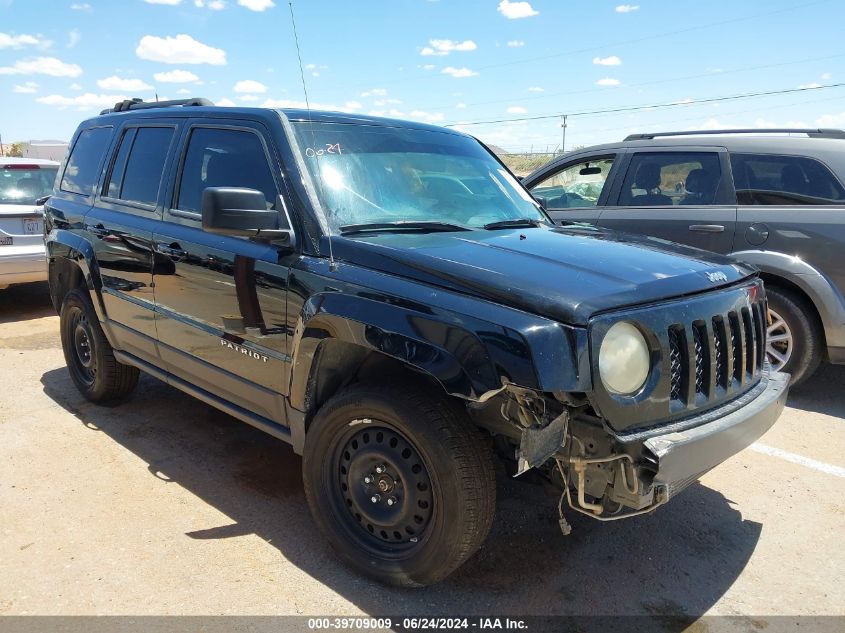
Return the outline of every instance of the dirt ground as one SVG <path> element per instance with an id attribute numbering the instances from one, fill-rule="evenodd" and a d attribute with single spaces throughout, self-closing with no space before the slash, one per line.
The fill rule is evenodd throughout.
<path id="1" fill-rule="evenodd" d="M 147 376 L 129 401 L 111 409 L 93 405 L 80 398 L 65 369 L 55 317 L 43 284 L 0 291 L 0 614 L 419 614 L 571 614 L 750 615 L 845 614 L 845 367 L 824 367 L 808 386 L 792 394 L 783 417 L 759 443 L 728 461 L 652 515 L 606 525 L 571 513 L 572 535 L 563 537 L 557 525 L 556 500 L 542 485 L 510 480 L 500 473 L 498 508 L 492 532 L 483 549 L 448 580 L 432 588 L 412 591 L 388 589 L 355 575 L 338 563 L 315 530 L 301 488 L 300 460 L 288 446 Z"/>

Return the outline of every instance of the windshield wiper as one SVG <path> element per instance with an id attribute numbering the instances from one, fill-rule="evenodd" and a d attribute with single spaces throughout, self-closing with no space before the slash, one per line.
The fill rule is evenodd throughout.
<path id="1" fill-rule="evenodd" d="M 340 231 L 342 235 L 346 235 L 356 233 L 386 231 L 428 231 L 435 232 L 464 231 L 471 230 L 466 227 L 460 225 L 443 222 L 433 221 L 396 221 L 392 222 L 382 222 L 355 224 L 345 225 L 340 227 Z"/>
<path id="2" fill-rule="evenodd" d="M 483 228 L 487 230 L 492 230 L 504 228 L 538 227 L 547 223 L 537 219 L 527 218 L 516 218 L 514 219 L 509 219 L 493 222 L 483 225 Z"/>

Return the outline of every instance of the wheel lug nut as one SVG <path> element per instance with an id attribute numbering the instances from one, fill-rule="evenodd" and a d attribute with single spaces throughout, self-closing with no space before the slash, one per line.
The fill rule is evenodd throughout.
<path id="1" fill-rule="evenodd" d="M 384 472 L 384 467 L 382 466 L 378 466 L 375 468 L 376 472 L 376 473 L 380 474 Z"/>
<path id="2" fill-rule="evenodd" d="M 373 479 L 371 476 L 365 476 L 363 480 L 365 484 L 368 484 L 372 483 Z"/>
<path id="3" fill-rule="evenodd" d="M 391 506 L 397 503 L 397 501 L 395 497 L 391 497 L 387 499 L 387 502 L 388 506 Z"/>
<path id="4" fill-rule="evenodd" d="M 373 503 L 377 503 L 381 499 L 380 495 L 376 494 L 371 497 L 371 502 Z"/>

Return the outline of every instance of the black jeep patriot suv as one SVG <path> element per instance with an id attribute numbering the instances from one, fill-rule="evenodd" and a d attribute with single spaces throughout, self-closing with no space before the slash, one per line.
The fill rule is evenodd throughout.
<path id="1" fill-rule="evenodd" d="M 535 468 L 561 487 L 561 505 L 604 521 L 652 511 L 706 471 L 756 440 L 779 416 L 788 392 L 788 375 L 771 371 L 765 359 L 765 295 L 756 271 L 727 258 L 657 240 L 585 227 L 556 227 L 511 173 L 479 141 L 459 133 L 422 124 L 327 112 L 215 107 L 203 99 L 161 103 L 123 102 L 80 125 L 45 212 L 50 286 L 70 376 L 83 395 L 94 402 L 115 401 L 131 393 L 140 369 L 288 443 L 303 456 L 304 489 L 317 526 L 342 557 L 357 570 L 398 585 L 427 585 L 450 574 L 482 544 L 493 518 L 495 497 L 493 455 L 499 455 L 516 475 Z"/>

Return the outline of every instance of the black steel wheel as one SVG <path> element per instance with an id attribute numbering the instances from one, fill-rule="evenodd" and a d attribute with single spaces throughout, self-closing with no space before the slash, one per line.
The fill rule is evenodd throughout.
<path id="1" fill-rule="evenodd" d="M 359 571 L 386 583 L 404 586 L 424 586 L 437 582 L 456 569 L 480 547 L 492 523 L 495 501 L 495 488 L 490 443 L 472 424 L 456 405 L 436 390 L 403 384 L 385 388 L 359 384 L 329 399 L 316 414 L 307 431 L 303 461 L 303 478 L 306 496 L 316 524 L 342 559 Z"/>
<path id="2" fill-rule="evenodd" d="M 114 356 L 113 350 L 103 332 L 87 291 L 79 288 L 71 291 L 64 299 L 60 314 L 60 328 L 63 351 L 72 381 L 83 396 L 94 402 L 105 402 L 123 399 L 132 391 L 137 383 L 139 373 L 137 368 L 119 363 Z"/>

